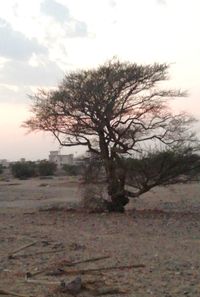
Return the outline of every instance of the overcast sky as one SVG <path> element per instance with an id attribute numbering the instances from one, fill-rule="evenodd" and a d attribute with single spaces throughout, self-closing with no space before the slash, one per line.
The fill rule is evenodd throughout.
<path id="1" fill-rule="evenodd" d="M 179 100 L 173 107 L 177 110 L 185 110 L 193 114 L 200 120 L 200 40 L 199 36 L 200 24 L 200 0 L 194 0 L 55 0 L 0 0 L 1 5 L 0 14 L 0 134 L 1 138 L 0 159 L 17 160 L 22 157 L 33 160 L 47 158 L 50 150 L 59 149 L 57 142 L 49 136 L 43 133 L 27 135 L 25 130 L 21 127 L 22 122 L 29 117 L 30 100 L 27 94 L 33 94 L 37 89 L 42 87 L 46 88 L 56 86 L 63 77 L 66 72 L 75 69 L 94 67 L 115 56 L 123 60 L 141 63 L 166 62 L 171 64 L 170 75 L 170 86 L 188 90 L 189 94 L 188 98 Z M 66 152 L 73 152 L 72 148 Z"/>

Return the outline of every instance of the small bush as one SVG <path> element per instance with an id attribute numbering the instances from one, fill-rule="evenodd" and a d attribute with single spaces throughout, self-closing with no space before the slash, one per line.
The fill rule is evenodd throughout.
<path id="1" fill-rule="evenodd" d="M 158 152 L 149 152 L 147 155 L 140 159 L 133 159 L 129 158 L 125 160 L 126 169 L 127 177 L 128 182 L 134 187 L 140 188 L 145 187 L 143 186 L 152 188 L 152 185 L 167 185 L 180 182 L 182 183 L 184 180 L 188 182 L 197 179 L 200 173 L 200 156 L 196 154 L 191 154 L 188 149 L 177 151 L 169 150 Z"/>
<path id="2" fill-rule="evenodd" d="M 82 196 L 83 196 L 82 199 L 81 203 L 84 209 L 88 210 L 90 212 L 103 212 L 107 210 L 107 203 L 105 199 L 103 197 L 103 191 L 102 187 L 97 185 L 92 184 L 89 184 L 85 185 Z"/>
<path id="3" fill-rule="evenodd" d="M 3 172 L 4 167 L 2 166 L 4 165 L 0 164 L 0 174 L 4 173 Z"/>
<path id="4" fill-rule="evenodd" d="M 24 179 L 32 177 L 35 177 L 37 173 L 37 167 L 35 163 L 31 161 L 27 161 L 25 162 L 16 162 L 11 165 L 11 169 L 13 176 L 17 178 Z"/>
<path id="5" fill-rule="evenodd" d="M 64 172 L 65 170 L 66 175 L 72 176 L 76 176 L 80 174 L 80 166 L 76 165 L 64 164 L 63 167 Z"/>
<path id="6" fill-rule="evenodd" d="M 56 170 L 57 166 L 55 163 L 47 161 L 48 160 L 43 160 L 39 162 L 38 167 L 38 172 L 40 176 L 49 176 L 54 175 Z"/>

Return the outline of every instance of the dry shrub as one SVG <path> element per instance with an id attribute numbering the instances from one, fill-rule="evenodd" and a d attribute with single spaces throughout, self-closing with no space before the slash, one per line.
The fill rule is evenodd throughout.
<path id="1" fill-rule="evenodd" d="M 82 199 L 81 204 L 83 208 L 90 212 L 105 212 L 107 209 L 107 202 L 104 197 L 104 189 L 102 185 L 90 184 L 86 184 L 82 192 Z"/>

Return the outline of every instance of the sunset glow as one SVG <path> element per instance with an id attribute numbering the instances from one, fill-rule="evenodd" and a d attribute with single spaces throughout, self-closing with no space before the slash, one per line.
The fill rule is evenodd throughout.
<path id="1" fill-rule="evenodd" d="M 37 0 L 33 1 L 21 0 L 1 1 L 0 22 L 0 34 L 1 38 L 0 55 L 0 126 L 1 143 L 0 159 L 16 160 L 22 157 L 29 159 L 36 159 L 47 158 L 50 150 L 59 148 L 58 144 L 50 135 L 41 133 L 37 134 L 28 134 L 22 126 L 23 121 L 29 117 L 30 101 L 28 95 L 32 94 L 40 87 L 48 88 L 57 86 L 62 79 L 65 73 L 75 69 L 95 67 L 116 55 L 120 60 L 142 63 L 165 62 L 171 64 L 169 87 L 188 90 L 188 98 L 173 102 L 172 106 L 176 112 L 186 110 L 200 120 L 200 42 L 199 35 L 200 21 L 199 17 L 200 5 L 199 0 L 115 0 Z M 72 152 L 73 148 L 67 151 Z"/>

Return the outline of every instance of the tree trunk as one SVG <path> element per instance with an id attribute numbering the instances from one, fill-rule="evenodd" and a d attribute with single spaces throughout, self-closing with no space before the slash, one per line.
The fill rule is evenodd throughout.
<path id="1" fill-rule="evenodd" d="M 108 186 L 108 193 L 111 199 L 112 200 L 108 202 L 108 210 L 112 212 L 124 212 L 124 208 L 125 206 L 129 201 L 128 197 L 126 196 L 125 189 L 125 173 L 124 168 L 121 167 L 116 161 L 111 159 L 108 163 L 106 167 L 107 178 Z"/>
<path id="2" fill-rule="evenodd" d="M 126 171 L 124 167 L 123 161 L 112 147 L 110 151 L 108 145 L 105 140 L 105 136 L 103 131 L 99 131 L 99 143 L 101 151 L 101 155 L 102 159 L 104 162 L 104 167 L 105 167 L 108 186 L 108 193 L 111 199 L 112 200 L 107 202 L 107 207 L 110 212 L 124 212 L 124 207 L 129 201 L 129 200 L 125 193 L 125 183 Z"/>

